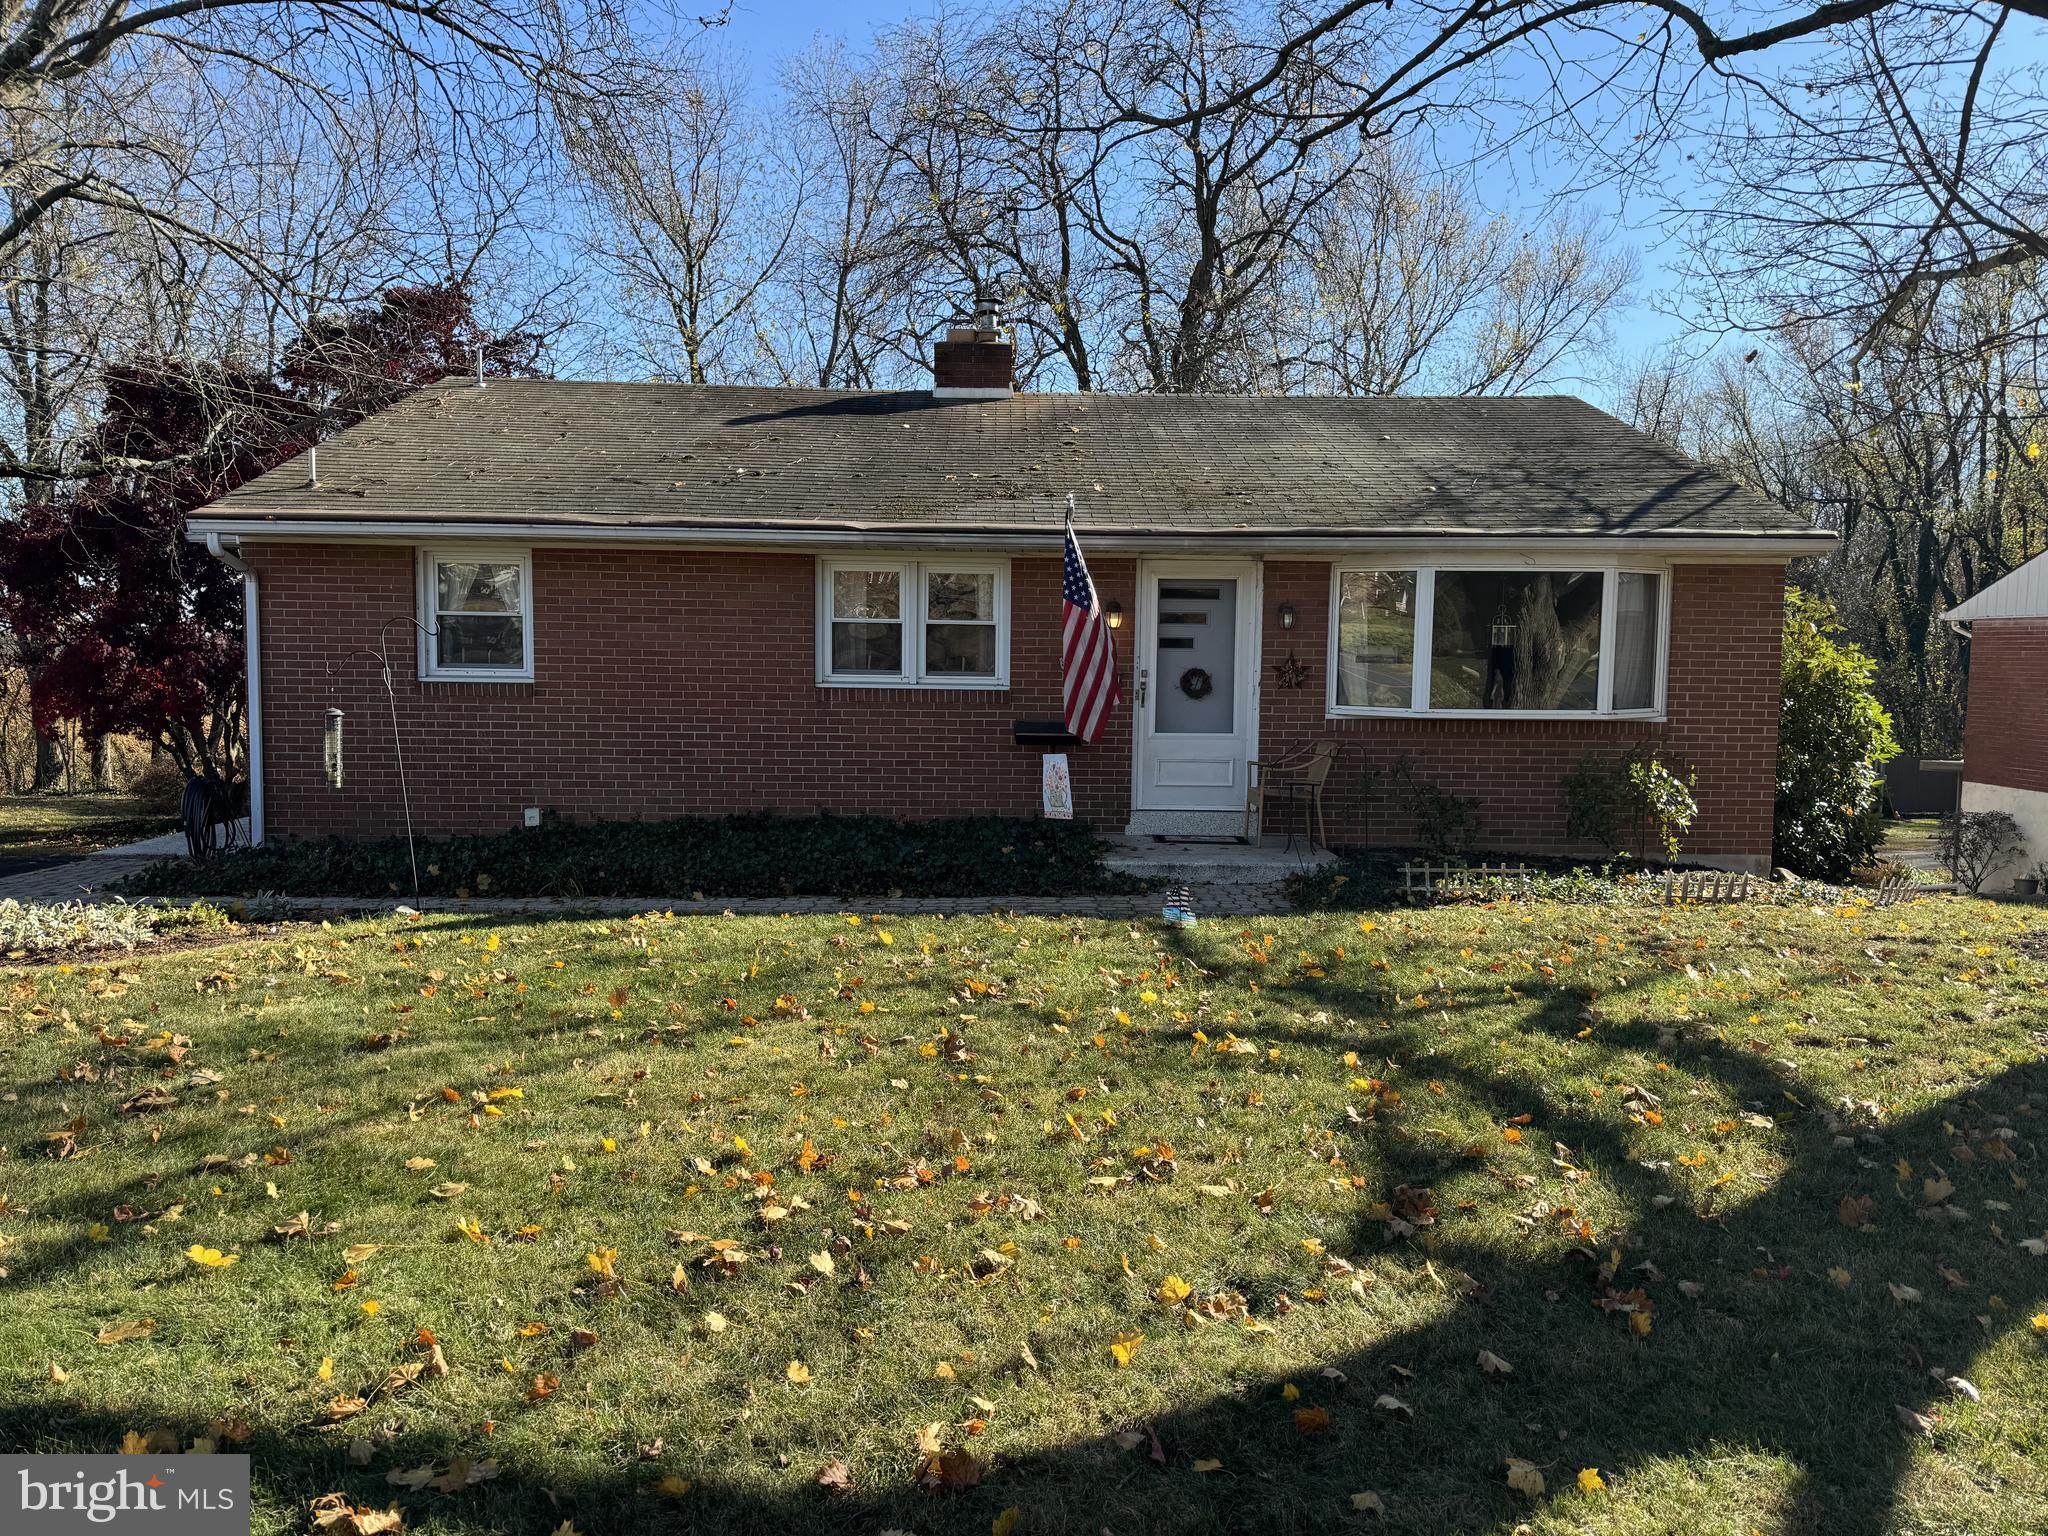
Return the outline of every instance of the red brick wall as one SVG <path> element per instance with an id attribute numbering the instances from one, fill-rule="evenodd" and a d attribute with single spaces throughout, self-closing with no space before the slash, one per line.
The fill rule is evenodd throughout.
<path id="1" fill-rule="evenodd" d="M 1037 814 L 1039 750 L 1013 744 L 1013 722 L 1060 717 L 1058 561 L 1013 561 L 1010 690 L 819 689 L 814 680 L 815 561 L 808 555 L 538 549 L 534 553 L 536 681 L 526 684 L 419 683 L 409 625 L 395 627 L 400 720 L 419 825 L 433 831 L 515 826 L 528 804 L 579 817 L 657 817 L 765 809 L 902 815 Z M 1588 749 L 1651 740 L 1696 766 L 1701 816 L 1687 845 L 1700 853 L 1768 855 L 1771 839 L 1782 571 L 1770 566 L 1679 567 L 1673 587 L 1668 723 L 1324 719 L 1328 565 L 1276 561 L 1266 565 L 1262 755 L 1329 733 L 1355 744 L 1331 780 L 1331 836 L 1339 842 L 1403 843 L 1414 837 L 1393 796 L 1360 794 L 1360 768 L 1408 754 L 1428 777 L 1480 800 L 1491 846 L 1536 852 L 1566 849 L 1557 783 Z M 267 831 L 275 837 L 387 833 L 400 826 L 389 720 L 374 664 L 356 658 L 331 685 L 326 669 L 351 646 L 372 645 L 382 620 L 414 612 L 413 553 L 394 547 L 250 543 L 244 553 L 261 575 Z M 1123 710 L 1096 747 L 1072 749 L 1078 815 L 1119 833 L 1130 809 L 1129 709 Z M 320 726 L 330 701 L 347 711 L 347 786 L 330 792 L 321 775 Z M 1134 562 L 1104 558 L 1092 564 L 1101 595 L 1135 612 Z M 1310 669 L 1306 687 L 1279 689 L 1273 665 L 1291 651 Z M 1117 637 L 1127 699 L 1132 626 Z M 1282 632 L 1275 615 L 1284 601 L 1297 608 L 1297 628 Z"/>
<path id="2" fill-rule="evenodd" d="M 516 827 L 523 807 L 537 804 L 578 818 L 651 818 L 764 809 L 931 817 L 986 813 L 1035 816 L 1039 808 L 1040 750 L 1013 744 L 1013 722 L 1061 717 L 1058 560 L 1014 560 L 1009 691 L 817 688 L 814 679 L 815 560 L 809 555 L 535 549 L 535 681 L 525 684 L 419 683 L 410 624 L 394 627 L 400 720 L 417 820 L 434 831 Z M 253 543 L 244 551 L 260 575 L 267 833 L 279 837 L 389 833 L 401 827 L 389 718 L 375 664 L 356 658 L 331 686 L 326 669 L 351 646 L 373 645 L 383 619 L 414 613 L 414 556 L 407 548 Z M 1128 713 L 1094 747 L 1072 749 L 1077 815 L 1121 832 L 1130 794 Z M 322 778 L 320 731 L 330 701 L 346 711 L 346 787 L 331 792 Z M 1133 562 L 1102 558 L 1093 567 L 1102 593 L 1131 605 Z M 1120 636 L 1127 697 L 1129 627 Z"/>
<path id="3" fill-rule="evenodd" d="M 1969 652 L 1969 682 L 1964 751 L 1964 780 L 2048 793 L 2048 619 L 1986 619 L 1972 625 Z"/>
<path id="4" fill-rule="evenodd" d="M 1268 562 L 1265 568 L 1265 646 L 1261 755 L 1270 757 L 1321 735 L 1335 735 L 1351 745 L 1334 771 L 1326 797 L 1331 839 L 1337 843 L 1409 844 L 1416 836 L 1400 792 L 1383 787 L 1366 796 L 1362 771 L 1370 763 L 1384 785 L 1397 759 L 1407 754 L 1419 775 L 1479 802 L 1488 847 L 1534 853 L 1581 851 L 1566 839 L 1559 783 L 1590 749 L 1621 751 L 1642 740 L 1694 767 L 1700 813 L 1685 847 L 1698 853 L 1769 856 L 1772 838 L 1784 572 L 1776 566 L 1680 566 L 1673 573 L 1666 722 L 1616 721 L 1444 720 L 1377 718 L 1326 719 L 1328 564 Z M 1310 668 L 1310 681 L 1295 691 L 1278 687 L 1274 664 L 1291 652 Z M 1298 618 L 1293 632 L 1281 630 L 1276 613 L 1283 602 L 1293 604 Z"/>

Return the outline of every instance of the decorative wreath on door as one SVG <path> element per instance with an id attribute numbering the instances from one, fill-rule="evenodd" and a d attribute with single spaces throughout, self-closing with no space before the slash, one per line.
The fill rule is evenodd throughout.
<path id="1" fill-rule="evenodd" d="M 1213 692 L 1213 681 L 1208 671 L 1199 667 L 1192 667 L 1183 672 L 1179 680 L 1179 686 L 1182 692 L 1192 699 L 1200 700 Z"/>

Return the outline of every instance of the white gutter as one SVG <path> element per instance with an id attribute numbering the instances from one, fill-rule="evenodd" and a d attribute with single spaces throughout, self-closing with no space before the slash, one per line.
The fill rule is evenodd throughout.
<path id="1" fill-rule="evenodd" d="M 474 540 L 544 546 L 615 544 L 733 549 L 798 546 L 1040 551 L 1057 538 L 1058 528 L 973 531 L 931 525 L 812 527 L 790 526 L 718 527 L 397 520 L 193 518 L 187 536 L 210 542 L 216 537 L 411 544 L 426 541 Z M 1550 553 L 1613 553 L 1619 546 L 1667 554 L 1778 560 L 1819 553 L 1838 542 L 1833 532 L 1707 536 L 1642 534 L 1550 535 L 1530 531 L 1474 533 L 1468 530 L 1431 530 L 1397 534 L 1334 534 L 1327 528 L 1272 530 L 1199 528 L 1183 530 L 1081 529 L 1091 551 L 1211 555 L 1225 549 L 1302 558 L 1373 551 L 1440 550 L 1449 545 Z"/>
<path id="2" fill-rule="evenodd" d="M 239 549 L 239 538 L 216 531 L 203 533 L 206 549 L 242 578 L 245 609 L 245 659 L 246 721 L 249 738 L 250 808 L 250 839 L 252 846 L 263 844 L 265 832 L 259 624 L 259 585 L 256 573 L 225 545 L 232 544 Z M 195 529 L 187 535 L 196 539 L 202 535 Z"/>

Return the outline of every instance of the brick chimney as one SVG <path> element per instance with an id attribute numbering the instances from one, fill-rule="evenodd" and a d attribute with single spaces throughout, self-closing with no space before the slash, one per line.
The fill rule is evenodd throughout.
<path id="1" fill-rule="evenodd" d="M 998 311 L 993 299 L 977 296 L 975 317 L 967 327 L 950 327 L 945 340 L 934 346 L 933 397 L 939 399 L 985 399 L 1008 398 L 1014 391 L 1014 345 L 1002 335 Z"/>

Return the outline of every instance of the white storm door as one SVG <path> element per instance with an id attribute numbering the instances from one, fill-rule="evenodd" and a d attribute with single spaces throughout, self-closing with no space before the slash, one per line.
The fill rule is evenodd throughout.
<path id="1" fill-rule="evenodd" d="M 1247 767 L 1255 737 L 1257 668 L 1253 642 L 1254 623 L 1259 611 L 1257 567 L 1249 562 L 1147 563 L 1140 574 L 1134 809 L 1242 812 L 1246 799 Z"/>

